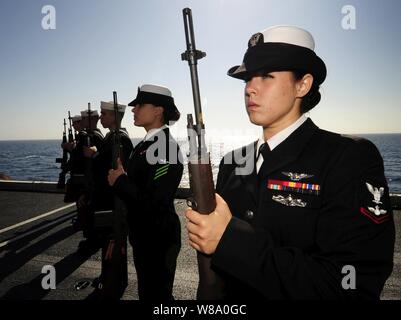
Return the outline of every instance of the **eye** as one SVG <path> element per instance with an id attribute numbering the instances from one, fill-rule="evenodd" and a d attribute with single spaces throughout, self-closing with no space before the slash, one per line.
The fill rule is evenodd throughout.
<path id="1" fill-rule="evenodd" d="M 261 75 L 262 79 L 272 79 L 275 77 L 270 73 L 265 74 Z"/>

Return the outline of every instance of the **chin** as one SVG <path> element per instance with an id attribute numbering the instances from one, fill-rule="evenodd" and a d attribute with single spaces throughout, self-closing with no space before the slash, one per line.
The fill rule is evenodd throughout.
<path id="1" fill-rule="evenodd" d="M 264 124 L 262 120 L 262 118 L 261 120 L 258 116 L 251 114 L 250 113 L 249 118 L 250 122 L 255 125 L 260 126 L 262 126 Z"/>

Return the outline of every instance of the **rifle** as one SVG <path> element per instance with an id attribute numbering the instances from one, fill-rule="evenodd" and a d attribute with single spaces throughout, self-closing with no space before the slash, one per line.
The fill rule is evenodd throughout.
<path id="1" fill-rule="evenodd" d="M 92 159 L 90 158 L 85 158 L 85 184 L 86 190 L 89 194 L 89 199 L 91 199 L 93 194 L 94 186 L 92 164 Z M 92 132 L 91 123 L 91 105 L 92 104 L 88 103 L 88 124 L 87 133 L 85 141 L 85 146 L 89 148 L 92 146 L 91 137 Z"/>
<path id="2" fill-rule="evenodd" d="M 60 163 L 61 164 L 60 169 L 61 167 L 61 172 L 60 172 L 58 181 L 57 186 L 57 188 L 62 189 L 65 187 L 65 180 L 66 172 L 67 172 L 65 168 L 68 158 L 68 154 L 66 149 L 63 149 L 63 154 L 62 158 L 56 158 L 56 163 Z M 64 128 L 62 140 L 62 144 L 63 144 L 67 143 L 66 130 L 66 121 L 64 117 L 64 124 L 63 122 Z"/>
<path id="3" fill-rule="evenodd" d="M 183 8 L 183 15 L 187 50 L 181 55 L 181 59 L 187 61 L 190 69 L 192 89 L 195 113 L 196 124 L 193 123 L 192 113 L 187 115 L 187 125 L 189 144 L 188 168 L 189 172 L 190 185 L 193 195 L 189 202 L 192 208 L 202 214 L 210 214 L 216 207 L 214 185 L 209 155 L 205 142 L 205 126 L 203 121 L 197 67 L 197 61 L 206 56 L 206 53 L 198 50 L 196 48 L 191 9 Z M 222 281 L 218 276 L 211 268 L 211 256 L 198 252 L 197 253 L 199 276 L 199 281 L 197 293 L 197 299 L 204 300 L 219 299 L 222 294 Z"/>
<path id="4" fill-rule="evenodd" d="M 68 142 L 70 143 L 74 142 L 75 139 L 72 131 L 72 118 L 70 114 L 70 111 L 68 111 L 69 126 L 68 133 Z"/>
<path id="5" fill-rule="evenodd" d="M 116 299 L 120 299 L 122 296 L 128 283 L 127 258 L 127 233 L 125 221 L 126 217 L 126 209 L 122 200 L 118 197 L 114 195 L 114 206 L 112 218 L 113 220 L 113 234 L 110 240 L 102 248 L 102 275 L 97 287 L 102 290 L 102 298 Z M 113 169 L 117 169 L 117 159 L 121 159 L 122 151 L 120 132 L 121 121 L 118 109 L 117 94 L 114 90 L 113 94 L 115 122 L 115 126 L 113 138 L 112 163 Z"/>

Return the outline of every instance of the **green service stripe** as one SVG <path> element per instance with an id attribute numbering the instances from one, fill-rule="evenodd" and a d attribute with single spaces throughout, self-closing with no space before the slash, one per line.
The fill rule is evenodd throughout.
<path id="1" fill-rule="evenodd" d="M 168 168 L 165 169 L 157 172 L 156 171 L 155 176 L 156 176 L 160 174 L 166 173 L 168 170 Z"/>
<path id="2" fill-rule="evenodd" d="M 170 164 L 167 164 L 163 166 L 158 168 L 157 170 L 156 168 L 156 173 L 163 171 L 166 169 L 168 169 L 169 165 Z"/>
<path id="3" fill-rule="evenodd" d="M 155 180 L 161 177 L 162 176 L 167 174 L 167 169 L 166 171 L 159 174 L 155 175 L 154 180 Z"/>

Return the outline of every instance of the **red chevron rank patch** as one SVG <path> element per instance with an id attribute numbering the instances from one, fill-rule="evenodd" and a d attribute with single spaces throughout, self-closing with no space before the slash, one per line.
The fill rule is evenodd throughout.
<path id="1" fill-rule="evenodd" d="M 377 224 L 380 224 L 390 219 L 390 216 L 386 210 L 380 209 L 379 208 L 377 205 L 375 208 L 371 207 L 367 207 L 369 208 L 367 209 L 363 207 L 360 208 L 360 213 L 367 217 L 368 218 L 372 221 Z"/>

